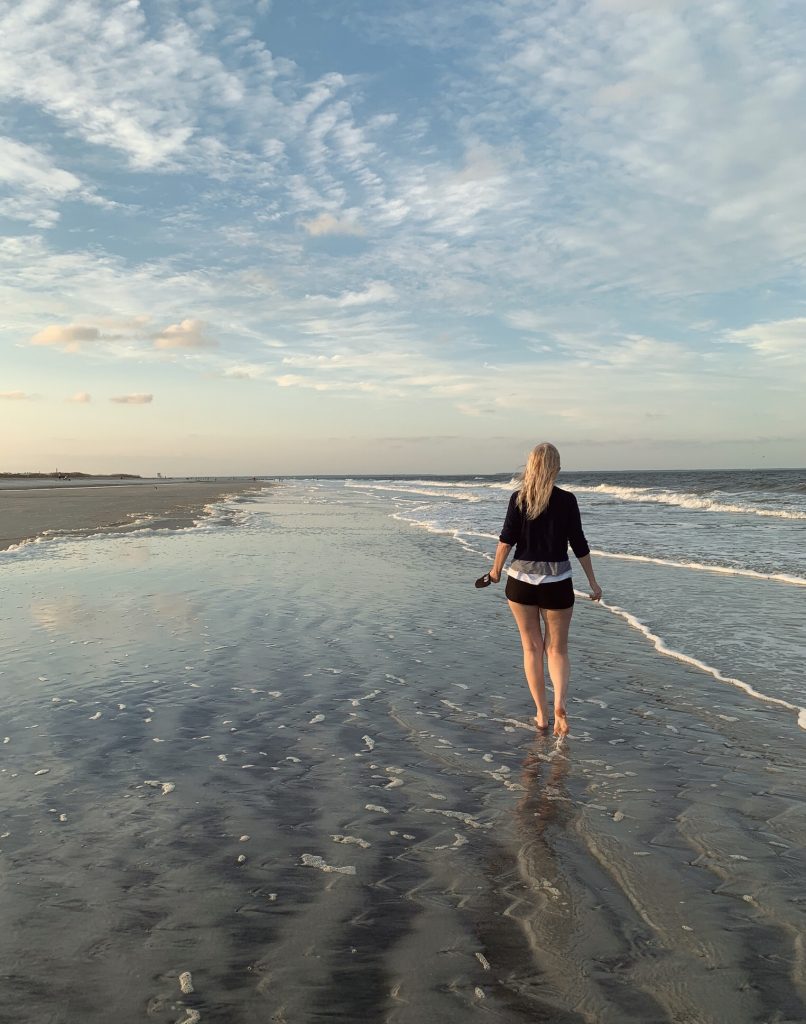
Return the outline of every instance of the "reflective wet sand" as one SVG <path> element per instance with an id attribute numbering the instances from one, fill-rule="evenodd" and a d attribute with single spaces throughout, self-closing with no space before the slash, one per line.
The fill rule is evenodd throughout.
<path id="1" fill-rule="evenodd" d="M 570 740 L 536 738 L 513 625 L 500 590 L 474 591 L 475 556 L 390 519 L 359 494 L 338 500 L 300 483 L 243 503 L 228 524 L 185 533 L 62 542 L 4 559 L 5 597 L 0 620 L 0 872 L 0 957 L 5 975 L 0 1020 L 208 1022 L 424 1021 L 693 1022 L 797 1021 L 806 1018 L 803 910 L 806 757 L 796 719 L 659 655 L 621 620 L 579 601 L 574 621 Z"/>

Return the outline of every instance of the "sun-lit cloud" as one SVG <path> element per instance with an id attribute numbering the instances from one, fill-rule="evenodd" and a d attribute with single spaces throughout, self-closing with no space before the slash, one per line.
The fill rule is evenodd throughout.
<path id="1" fill-rule="evenodd" d="M 0 392 L 0 400 L 19 401 L 31 400 L 35 396 L 19 390 L 17 391 Z"/>
<path id="2" fill-rule="evenodd" d="M 52 325 L 45 328 L 33 335 L 30 340 L 31 345 L 38 346 L 50 346 L 62 348 L 66 351 L 73 352 L 79 351 L 83 343 L 98 341 L 101 337 L 101 331 L 96 327 L 79 324 L 71 324 L 67 325 Z"/>
<path id="3" fill-rule="evenodd" d="M 154 339 L 154 347 L 158 349 L 199 349 L 212 347 L 215 343 L 204 335 L 204 322 L 194 319 L 185 319 L 179 323 L 170 325 L 163 329 Z"/>
<path id="4" fill-rule="evenodd" d="M 140 393 L 131 394 L 113 397 L 109 401 L 119 404 L 139 405 L 150 404 L 153 402 L 153 394 Z"/>
<path id="5" fill-rule="evenodd" d="M 75 404 L 87 404 L 91 402 L 91 397 L 90 393 L 81 391 L 83 392 L 77 392 L 67 399 L 68 402 Z"/>

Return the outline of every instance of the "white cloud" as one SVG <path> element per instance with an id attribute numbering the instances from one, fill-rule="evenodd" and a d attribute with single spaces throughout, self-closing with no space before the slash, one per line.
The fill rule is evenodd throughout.
<path id="1" fill-rule="evenodd" d="M 257 380 L 262 378 L 266 375 L 267 367 L 253 363 L 230 366 L 223 370 L 223 376 L 227 378 L 249 380 Z"/>
<path id="2" fill-rule="evenodd" d="M 67 399 L 68 402 L 76 404 L 87 404 L 91 402 L 91 395 L 87 392 L 78 392 Z"/>
<path id="3" fill-rule="evenodd" d="M 109 401 L 119 404 L 141 405 L 153 403 L 153 394 L 137 393 L 113 397 Z"/>
<path id="4" fill-rule="evenodd" d="M 398 296 L 394 287 L 387 282 L 377 281 L 371 283 L 361 292 L 345 292 L 337 301 L 337 306 L 344 308 L 366 305 L 381 302 L 394 302 Z"/>
<path id="5" fill-rule="evenodd" d="M 765 357 L 788 362 L 806 360 L 806 317 L 755 324 L 745 328 L 728 332 L 726 336 L 728 340 L 748 346 Z"/>
<path id="6" fill-rule="evenodd" d="M 22 401 L 34 398 L 33 394 L 29 394 L 22 391 L 11 391 L 7 392 L 0 392 L 0 400 Z"/>
<path id="7" fill-rule="evenodd" d="M 45 153 L 31 146 L 10 138 L 0 136 L 0 182 L 6 185 L 12 192 L 11 196 L 0 201 L 0 214 L 15 219 L 28 221 L 37 227 L 49 227 L 58 220 L 57 203 L 68 197 L 78 195 L 89 198 L 77 176 L 56 166 Z"/>
<path id="8" fill-rule="evenodd" d="M 322 295 L 316 295 L 310 296 L 311 301 L 324 305 L 329 305 L 339 308 L 347 308 L 374 304 L 384 302 L 395 302 L 398 298 L 398 292 L 390 283 L 383 281 L 373 281 L 368 283 L 366 287 L 360 291 L 347 291 L 334 298 Z"/>
<path id="9" fill-rule="evenodd" d="M 220 58 L 206 47 L 204 25 L 195 29 L 175 16 L 167 4 L 162 29 L 154 29 L 137 3 L 110 4 L 89 0 L 81 4 L 55 5 L 21 2 L 7 10 L 0 39 L 0 86 L 11 99 L 39 108 L 86 141 L 123 152 L 135 168 L 150 169 L 177 159 L 198 131 L 198 114 L 204 104 L 219 108 L 243 101 L 243 85 L 238 75 L 228 70 Z M 264 50 L 263 62 L 271 66 L 271 58 Z"/>
<path id="10" fill-rule="evenodd" d="M 309 235 L 314 237 L 334 235 L 360 236 L 364 234 L 363 228 L 350 216 L 339 218 L 330 213 L 324 212 L 310 220 L 302 221 L 302 226 Z"/>

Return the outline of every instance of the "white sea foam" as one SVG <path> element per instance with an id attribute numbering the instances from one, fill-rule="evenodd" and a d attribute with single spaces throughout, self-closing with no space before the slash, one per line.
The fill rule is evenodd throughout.
<path id="1" fill-rule="evenodd" d="M 796 510 L 760 508 L 750 505 L 720 501 L 691 493 L 654 490 L 644 488 L 628 487 L 605 484 L 593 486 L 574 485 L 574 493 L 606 494 L 627 501 L 656 503 L 670 505 L 695 510 L 744 514 L 749 514 L 766 517 L 799 520 L 806 520 L 806 512 Z"/>
<path id="2" fill-rule="evenodd" d="M 738 575 L 758 579 L 769 580 L 797 586 L 806 586 L 806 578 L 789 574 L 777 573 L 766 573 L 750 569 L 710 564 L 691 561 L 679 561 L 618 552 L 612 552 L 594 549 L 591 553 L 597 556 L 609 558 L 647 563 L 679 568 L 691 569 L 729 575 Z"/>
<path id="3" fill-rule="evenodd" d="M 617 606 L 601 601 L 600 605 L 608 611 L 621 617 L 632 627 L 642 633 L 653 645 L 658 652 L 666 656 L 690 665 L 712 676 L 720 682 L 729 684 L 741 690 L 750 696 L 763 702 L 782 707 L 797 714 L 798 726 L 806 731 L 806 709 L 783 699 L 765 694 L 744 681 L 734 677 L 726 676 L 716 668 L 701 660 L 670 647 L 662 638 L 652 632 L 648 626 L 631 613 Z M 579 597 L 587 596 L 575 590 Z"/>
<path id="4" fill-rule="evenodd" d="M 388 483 L 352 483 L 348 481 L 344 483 L 346 487 L 372 491 L 390 492 L 432 497 L 445 498 L 475 503 L 481 500 L 479 496 L 458 491 L 436 490 L 410 486 L 407 482 L 392 486 Z"/>
<path id="5" fill-rule="evenodd" d="M 356 871 L 355 866 L 335 866 L 327 864 L 319 855 L 301 854 L 302 865 L 316 868 L 326 873 L 337 873 L 351 875 L 355 875 Z"/>

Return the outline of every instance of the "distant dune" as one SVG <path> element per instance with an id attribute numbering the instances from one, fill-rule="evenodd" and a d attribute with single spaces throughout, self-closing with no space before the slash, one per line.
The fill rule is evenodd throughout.
<path id="1" fill-rule="evenodd" d="M 139 474 L 116 473 L 112 474 L 92 474 L 80 472 L 56 472 L 50 473 L 32 472 L 16 473 L 0 472 L 0 479 L 54 479 L 58 480 L 77 479 L 142 479 Z"/>

